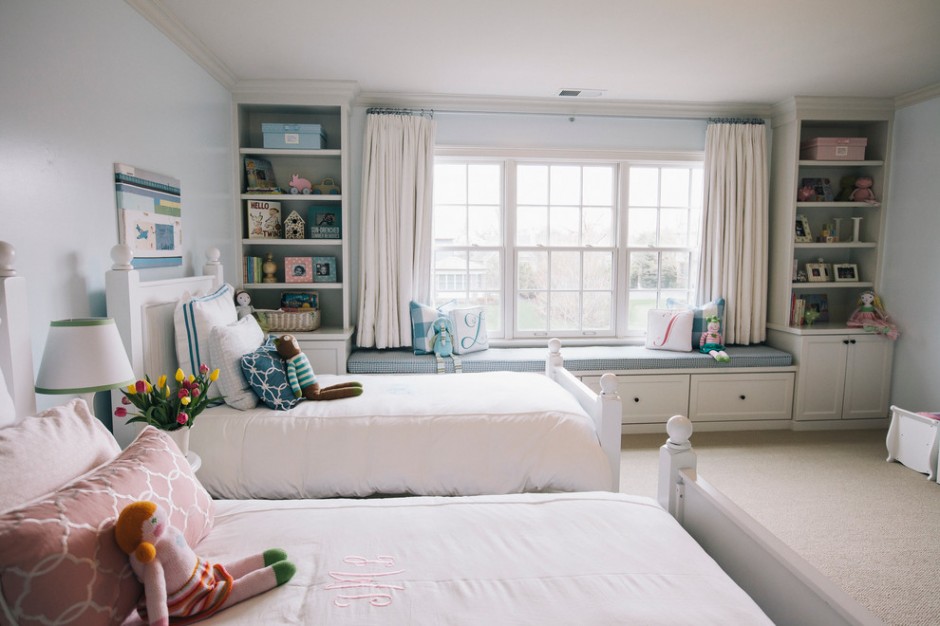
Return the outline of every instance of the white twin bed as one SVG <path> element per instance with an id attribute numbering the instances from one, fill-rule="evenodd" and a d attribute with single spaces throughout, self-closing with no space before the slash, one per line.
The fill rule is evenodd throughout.
<path id="1" fill-rule="evenodd" d="M 229 608 L 204 622 L 224 624 L 729 624 L 878 624 L 877 620 L 696 475 L 689 420 L 676 416 L 668 425 L 670 439 L 661 449 L 659 501 L 604 491 L 359 499 L 211 500 L 166 434 L 147 427 L 122 451 L 76 400 L 53 415 L 24 417 L 33 401 L 21 386 L 13 390 L 19 422 L 0 431 L 0 464 L 12 458 L 49 458 L 62 445 L 65 458 L 92 466 L 87 472 L 58 463 L 33 495 L 0 505 L 0 624 L 69 623 L 51 612 L 60 609 L 80 624 L 135 624 L 131 609 L 140 593 L 128 564 L 115 557 L 111 526 L 118 510 L 130 499 L 153 499 L 172 511 L 171 522 L 183 528 L 198 554 L 221 563 L 274 546 L 285 549 L 298 570 L 291 582 Z M 10 349 L 19 333 L 28 335 L 24 300 L 10 301 L 23 279 L 4 275 L 0 265 L 0 366 L 8 381 L 32 369 L 30 353 Z M 51 419 L 66 425 L 91 422 L 63 442 L 55 436 L 29 436 Z M 0 467 L 29 487 L 34 467 Z M 51 540 L 43 534 L 58 530 L 67 540 Z M 102 450 L 106 460 L 80 458 Z"/>

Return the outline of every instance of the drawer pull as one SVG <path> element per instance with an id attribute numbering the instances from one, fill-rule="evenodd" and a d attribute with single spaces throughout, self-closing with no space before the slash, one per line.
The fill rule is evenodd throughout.
<path id="1" fill-rule="evenodd" d="M 637 403 L 640 401 L 639 397 L 634 397 L 634 402 Z"/>
<path id="2" fill-rule="evenodd" d="M 849 344 L 849 340 L 845 339 L 844 341 L 843 339 L 843 344 L 847 345 Z"/>
<path id="3" fill-rule="evenodd" d="M 746 400 L 746 396 L 743 394 L 742 394 L 738 397 L 742 400 Z"/>

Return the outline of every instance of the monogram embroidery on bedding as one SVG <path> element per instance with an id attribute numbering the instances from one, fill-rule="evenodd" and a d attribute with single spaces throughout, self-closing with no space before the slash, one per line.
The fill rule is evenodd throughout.
<path id="1" fill-rule="evenodd" d="M 361 568 L 368 568 L 372 571 L 330 571 L 328 575 L 336 581 L 323 587 L 327 590 L 338 590 L 342 591 L 333 600 L 334 605 L 341 608 L 349 607 L 354 601 L 367 600 L 372 607 L 387 607 L 393 602 L 391 592 L 405 589 L 403 583 L 396 584 L 386 578 L 403 573 L 404 569 L 381 571 L 381 567 L 388 568 L 394 567 L 395 563 L 394 557 L 379 554 L 374 560 L 355 555 L 344 557 L 343 562 L 349 565 Z"/>

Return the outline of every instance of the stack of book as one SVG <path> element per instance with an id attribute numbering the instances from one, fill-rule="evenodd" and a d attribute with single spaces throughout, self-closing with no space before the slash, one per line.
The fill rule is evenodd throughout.
<path id="1" fill-rule="evenodd" d="M 252 283 L 259 283 L 263 282 L 263 272 L 262 270 L 263 258 L 255 256 L 245 256 L 243 259 L 243 283 L 247 284 Z"/>
<path id="2" fill-rule="evenodd" d="M 794 294 L 791 301 L 791 311 L 790 324 L 793 326 L 804 326 L 804 316 L 806 309 L 806 301 L 801 298 L 797 298 L 795 294 Z"/>

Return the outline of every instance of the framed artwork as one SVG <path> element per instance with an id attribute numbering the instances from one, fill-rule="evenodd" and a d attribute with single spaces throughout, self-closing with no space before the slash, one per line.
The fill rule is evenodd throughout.
<path id="1" fill-rule="evenodd" d="M 307 212 L 307 217 L 308 237 L 311 239 L 341 239 L 341 212 L 339 207 L 326 207 L 314 205 L 309 208 Z"/>
<path id="2" fill-rule="evenodd" d="M 114 177 L 119 228 L 119 242 L 130 246 L 134 253 L 133 266 L 139 268 L 182 265 L 182 233 L 180 181 L 170 176 L 150 172 L 130 165 L 114 163 Z"/>
<path id="3" fill-rule="evenodd" d="M 827 263 L 806 263 L 808 282 L 828 282 L 831 280 L 830 267 Z"/>
<path id="4" fill-rule="evenodd" d="M 803 178 L 801 182 L 801 198 L 805 201 L 826 202 L 830 202 L 834 200 L 834 195 L 829 178 Z M 802 198 L 802 189 L 812 189 L 812 197 Z"/>
<path id="5" fill-rule="evenodd" d="M 285 282 L 290 283 L 309 283 L 313 281 L 313 263 L 311 257 L 285 257 L 284 261 L 285 273 Z"/>
<path id="6" fill-rule="evenodd" d="M 795 222 L 795 242 L 800 243 L 808 243 L 813 242 L 812 234 L 807 217 L 803 215 L 797 215 Z"/>
<path id="7" fill-rule="evenodd" d="M 313 257 L 313 267 L 314 271 L 313 282 L 337 282 L 337 278 L 336 257 Z"/>
<path id="8" fill-rule="evenodd" d="M 251 193 L 276 193 L 278 189 L 275 178 L 273 167 L 270 161 L 266 159 L 255 157 L 245 157 L 244 161 L 246 178 L 246 192 Z"/>
<path id="9" fill-rule="evenodd" d="M 833 264 L 833 274 L 835 282 L 856 282 L 859 280 L 858 273 L 858 268 L 857 264 L 845 263 Z"/>

